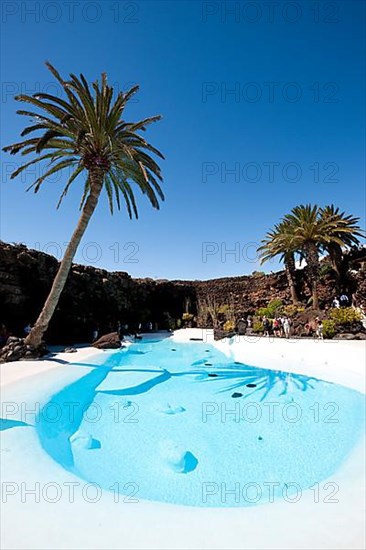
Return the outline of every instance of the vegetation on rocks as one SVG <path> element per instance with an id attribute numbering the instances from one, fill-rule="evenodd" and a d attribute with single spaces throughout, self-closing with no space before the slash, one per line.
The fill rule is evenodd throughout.
<path id="1" fill-rule="evenodd" d="M 298 275 L 295 262 L 296 256 L 300 261 L 305 260 L 307 265 L 307 272 L 311 289 L 311 305 L 314 310 L 319 310 L 319 296 L 318 289 L 321 276 L 320 254 L 328 254 L 332 268 L 336 274 L 338 291 L 346 281 L 346 275 L 344 251 L 353 246 L 358 246 L 361 238 L 365 236 L 365 232 L 358 226 L 359 219 L 343 212 L 333 205 L 328 205 L 323 208 L 316 205 L 298 205 L 267 233 L 259 249 L 262 263 L 279 255 L 284 265 L 293 304 L 297 304 L 299 300 L 297 284 Z"/>
<path id="2" fill-rule="evenodd" d="M 226 332 L 231 332 L 235 330 L 235 322 L 231 320 L 227 320 L 224 324 L 223 326 L 223 330 Z"/>
<path id="3" fill-rule="evenodd" d="M 334 322 L 335 321 L 325 319 L 322 323 L 323 325 L 323 337 L 326 339 L 333 339 L 337 332 L 336 330 L 336 326 Z"/>
<path id="4" fill-rule="evenodd" d="M 329 312 L 329 318 L 334 322 L 335 326 L 345 325 L 361 321 L 361 313 L 353 308 L 349 307 L 345 308 L 332 308 Z"/>
<path id="5" fill-rule="evenodd" d="M 263 333 L 264 329 L 263 323 L 260 320 L 256 319 L 253 324 L 253 332 L 257 334 Z"/>
<path id="6" fill-rule="evenodd" d="M 282 314 L 284 308 L 282 300 L 276 299 L 274 299 L 270 301 L 266 307 L 260 308 L 256 312 L 258 316 L 262 317 L 265 316 L 271 319 L 281 314 Z"/>

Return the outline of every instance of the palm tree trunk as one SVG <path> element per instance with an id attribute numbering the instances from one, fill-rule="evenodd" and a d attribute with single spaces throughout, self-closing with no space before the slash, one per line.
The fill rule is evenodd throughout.
<path id="1" fill-rule="evenodd" d="M 285 267 L 285 271 L 290 290 L 291 298 L 294 305 L 296 305 L 300 302 L 297 294 L 296 285 L 296 277 L 295 272 L 296 274 L 295 262 L 293 252 L 292 254 L 287 255 L 284 262 Z"/>
<path id="2" fill-rule="evenodd" d="M 343 257 L 342 248 L 338 244 L 334 243 L 328 246 L 328 251 L 331 261 L 332 266 L 336 274 L 337 280 L 337 291 L 340 292 L 342 285 L 344 277 L 343 261 Z"/>
<path id="3" fill-rule="evenodd" d="M 41 312 L 33 328 L 25 340 L 26 344 L 36 348 L 40 347 L 45 333 L 59 301 L 60 296 L 66 283 L 72 264 L 73 259 L 93 213 L 97 205 L 103 185 L 104 172 L 99 169 L 89 172 L 90 188 L 90 192 L 84 206 L 76 228 L 69 242 L 48 296 Z"/>
<path id="4" fill-rule="evenodd" d="M 319 309 L 318 290 L 319 266 L 319 257 L 317 248 L 314 243 L 308 243 L 305 248 L 305 258 L 308 266 L 311 284 L 312 298 L 312 305 L 313 309 L 317 310 Z"/>
<path id="5" fill-rule="evenodd" d="M 207 296 L 206 300 L 207 306 L 208 311 L 211 317 L 213 325 L 213 329 L 218 328 L 218 322 L 217 307 L 215 298 L 210 298 L 212 297 Z"/>

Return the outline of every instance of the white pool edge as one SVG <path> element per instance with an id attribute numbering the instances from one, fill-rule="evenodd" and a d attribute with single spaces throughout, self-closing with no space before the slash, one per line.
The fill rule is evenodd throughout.
<path id="1" fill-rule="evenodd" d="M 75 501 L 72 505 L 66 497 L 53 504 L 42 499 L 38 503 L 29 498 L 22 503 L 16 498 L 8 498 L 8 502 L 1 504 L 2 520 L 1 549 L 69 549 L 73 548 L 176 549 L 216 548 L 239 549 L 360 549 L 365 547 L 364 498 L 364 443 L 354 449 L 344 465 L 330 481 L 339 485 L 341 498 L 338 504 L 314 502 L 314 494 L 310 491 L 305 492 L 297 504 L 282 501 L 250 508 L 194 508 L 141 501 L 137 503 L 114 502 L 112 493 L 103 493 L 101 500 L 93 504 L 82 498 L 83 487 L 79 479 L 66 472 L 46 455 L 40 446 L 35 432 L 26 427 L 2 432 L 1 463 L 2 483 L 42 483 L 58 483 L 62 488 L 64 483 L 79 483 L 75 491 Z M 260 367 L 301 373 L 344 385 L 365 393 L 366 342 L 322 342 L 309 340 L 293 341 L 242 338 L 213 343 L 211 330 L 187 329 L 178 331 L 171 337 L 177 341 L 187 341 L 191 338 L 199 338 L 211 343 L 235 360 Z M 33 393 L 31 401 L 44 394 L 46 388 L 33 388 L 38 374 L 62 368 L 63 364 L 42 360 L 0 365 L 0 385 L 7 399 L 17 393 L 18 382 L 26 381 Z M 55 359 L 72 362 L 85 360 L 96 353 L 95 348 L 81 348 L 74 354 L 57 353 Z M 82 377 L 82 368 L 79 374 L 73 372 L 73 377 Z M 31 444 L 32 456 L 28 455 L 26 451 Z"/>

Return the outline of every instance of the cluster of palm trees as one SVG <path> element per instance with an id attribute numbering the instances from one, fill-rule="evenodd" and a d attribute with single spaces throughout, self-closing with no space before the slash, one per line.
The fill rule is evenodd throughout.
<path id="1" fill-rule="evenodd" d="M 312 305 L 314 309 L 319 309 L 318 286 L 320 262 L 320 255 L 325 254 L 329 255 L 330 260 L 339 282 L 342 277 L 343 250 L 353 246 L 358 246 L 360 243 L 359 239 L 365 236 L 364 231 L 358 226 L 359 218 L 347 215 L 334 205 L 330 205 L 323 207 L 308 204 L 297 206 L 267 233 L 258 250 L 261 256 L 261 263 L 278 256 L 283 261 L 293 303 L 297 304 L 299 300 L 296 285 L 296 274 L 295 261 L 296 257 L 306 261 L 311 284 L 312 298 Z"/>
<path id="2" fill-rule="evenodd" d="M 49 176 L 66 169 L 71 169 L 71 174 L 61 195 L 59 205 L 77 178 L 84 175 L 80 207 L 81 213 L 77 226 L 70 240 L 49 294 L 37 321 L 24 343 L 39 348 L 64 288 L 78 246 L 98 203 L 102 190 L 106 192 L 112 213 L 114 204 L 119 208 L 124 201 L 130 217 L 137 216 L 137 211 L 133 187 L 139 188 L 148 198 L 154 208 L 159 208 L 159 201 L 164 199 L 160 184 L 162 180 L 160 168 L 153 157 L 165 157 L 141 135 L 151 123 L 160 120 L 160 116 L 149 117 L 137 122 L 127 122 L 124 117 L 125 107 L 138 89 L 138 85 L 115 96 L 112 87 L 108 85 L 106 75 L 102 74 L 101 81 L 96 81 L 90 86 L 82 74 L 78 77 L 72 74 L 66 81 L 51 64 L 47 63 L 47 67 L 63 89 L 64 98 L 44 93 L 17 96 L 16 100 L 31 106 L 27 109 L 17 113 L 31 119 L 31 123 L 20 135 L 26 139 L 3 148 L 11 154 L 30 155 L 31 160 L 23 164 L 11 175 L 12 179 L 34 164 L 46 163 L 46 169 L 31 187 L 36 193 Z M 328 252 L 336 272 L 340 275 L 343 248 L 358 244 L 363 233 L 357 224 L 360 219 L 345 215 L 332 205 L 322 208 L 316 206 L 302 205 L 296 207 L 267 234 L 260 249 L 263 261 L 278 255 L 283 258 L 294 304 L 298 302 L 295 275 L 295 255 L 299 254 L 307 262 L 312 284 L 313 306 L 318 309 L 317 285 L 319 266 L 319 253 Z"/>

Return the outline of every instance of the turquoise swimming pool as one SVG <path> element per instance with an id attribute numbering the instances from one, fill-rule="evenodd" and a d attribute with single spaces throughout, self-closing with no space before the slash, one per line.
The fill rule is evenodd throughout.
<path id="1" fill-rule="evenodd" d="M 54 395 L 41 411 L 37 420 L 36 427 L 43 449 L 59 464 L 79 477 L 110 491 L 125 495 L 126 501 L 133 502 L 143 499 L 181 505 L 211 507 L 254 506 L 283 498 L 294 501 L 302 491 L 319 485 L 325 496 L 336 499 L 336 487 L 324 485 L 342 464 L 362 435 L 364 427 L 364 396 L 356 391 L 307 376 L 260 368 L 233 361 L 214 347 L 203 342 L 178 343 L 169 338 L 162 340 L 142 340 L 120 351 L 97 354 L 92 361 L 78 364 L 89 367 L 90 372 Z M 54 414 L 54 410 L 61 410 L 63 414 Z"/>

